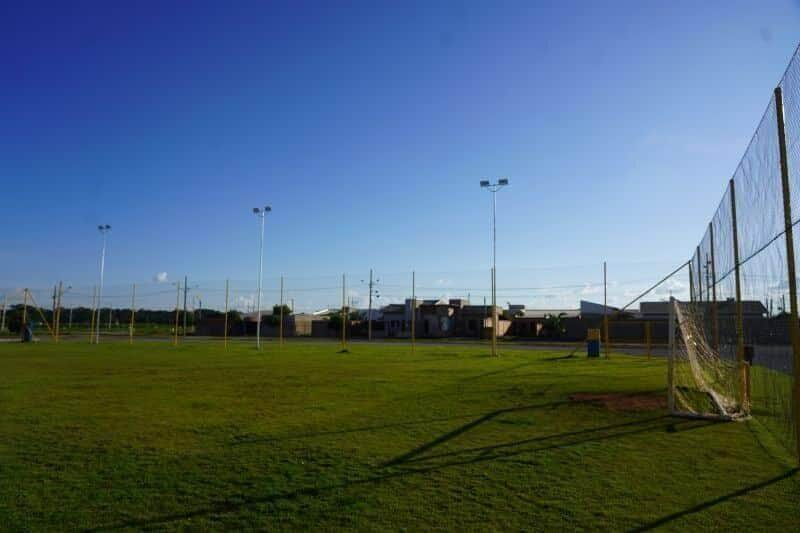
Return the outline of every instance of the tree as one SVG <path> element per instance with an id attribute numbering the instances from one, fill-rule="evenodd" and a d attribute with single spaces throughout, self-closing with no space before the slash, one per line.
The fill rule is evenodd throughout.
<path id="1" fill-rule="evenodd" d="M 543 330 L 547 336 L 556 339 L 560 338 L 566 331 L 565 327 L 563 323 L 563 319 L 567 314 L 562 312 L 556 315 L 552 314 L 546 316 L 543 326 Z"/>

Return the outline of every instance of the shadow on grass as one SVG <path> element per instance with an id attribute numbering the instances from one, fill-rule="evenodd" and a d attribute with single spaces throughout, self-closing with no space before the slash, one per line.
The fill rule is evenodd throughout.
<path id="1" fill-rule="evenodd" d="M 381 483 L 389 480 L 430 473 L 453 467 L 508 458 L 516 455 L 561 448 L 629 436 L 634 434 L 660 430 L 671 433 L 700 428 L 724 422 L 677 419 L 667 416 L 659 416 L 631 422 L 545 436 L 419 458 L 415 457 L 483 423 L 504 413 L 540 408 L 545 408 L 568 402 L 555 402 L 548 404 L 515 407 L 492 412 L 386 463 L 385 467 L 401 466 L 397 469 L 390 468 L 374 476 L 321 486 L 309 487 L 262 496 L 230 495 L 228 500 L 210 503 L 198 509 L 148 518 L 137 518 L 91 528 L 86 531 L 99 531 L 132 528 L 138 529 L 149 528 L 174 522 L 237 512 L 253 505 L 268 504 L 283 500 L 292 500 L 302 497 L 316 497 L 326 493 L 358 486 Z M 478 453 L 476 457 L 426 465 L 413 468 L 402 468 L 403 465 L 438 458 L 457 456 L 464 453 Z M 544 441 L 564 441 L 531 448 L 524 445 Z"/>
<path id="2" fill-rule="evenodd" d="M 437 417 L 386 424 L 382 424 L 338 430 L 322 431 L 275 437 L 264 437 L 242 438 L 230 443 L 229 446 L 251 445 L 294 440 L 310 439 L 314 438 L 355 433 L 377 431 L 401 428 L 424 424 L 446 422 L 479 416 L 478 420 L 492 418 L 502 413 L 535 408 L 555 407 L 569 403 L 568 400 L 550 403 L 516 407 L 496 411 L 486 414 L 479 415 L 474 413 L 445 417 Z"/>
<path id="3" fill-rule="evenodd" d="M 629 422 L 542 436 L 479 447 L 467 448 L 420 457 L 421 454 L 476 426 L 471 423 L 415 449 L 385 464 L 384 466 L 397 466 L 434 465 L 433 468 L 442 468 L 509 458 L 528 453 L 564 448 L 594 442 L 611 440 L 654 431 L 662 431 L 666 433 L 675 433 L 703 428 L 723 422 L 722 421 L 678 419 L 667 415 L 661 415 Z M 554 442 L 543 446 L 528 446 L 532 444 Z"/>
<path id="4" fill-rule="evenodd" d="M 673 521 L 694 513 L 701 512 L 721 503 L 746 495 L 792 477 L 800 471 L 800 468 L 794 468 L 777 476 L 718 497 L 681 511 L 666 516 L 632 530 L 634 532 L 640 532 L 652 530 L 665 525 Z"/>
<path id="5" fill-rule="evenodd" d="M 385 467 L 394 466 L 411 461 L 415 457 L 424 453 L 444 443 L 461 435 L 486 422 L 505 414 L 522 411 L 556 407 L 570 403 L 569 401 L 559 401 L 545 404 L 512 407 L 493 411 L 483 415 L 468 423 L 440 436 L 435 439 L 412 450 L 385 463 L 381 466 Z"/>

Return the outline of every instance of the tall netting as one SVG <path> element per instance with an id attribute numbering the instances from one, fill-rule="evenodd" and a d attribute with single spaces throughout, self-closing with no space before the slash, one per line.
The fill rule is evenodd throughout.
<path id="1" fill-rule="evenodd" d="M 674 299 L 670 310 L 674 324 L 674 341 L 670 355 L 670 383 L 671 407 L 674 413 L 731 419 L 746 416 L 747 410 L 743 399 L 739 368 L 736 362 L 720 356 L 719 352 L 713 347 L 706 324 L 707 307 L 696 302 L 679 302 Z"/>
<path id="2" fill-rule="evenodd" d="M 720 203 L 702 239 L 691 256 L 692 276 L 691 304 L 675 305 L 679 333 L 676 338 L 675 401 L 679 410 L 693 413 L 738 416 L 748 412 L 788 449 L 797 452 L 795 356 L 791 333 L 799 327 L 791 318 L 790 271 L 796 276 L 796 265 L 788 263 L 787 231 L 796 232 L 800 212 L 800 60 L 797 51 L 780 83 L 783 108 L 781 116 L 777 90 L 771 99 Z M 783 119 L 787 154 L 788 180 L 785 188 L 781 165 L 779 123 Z M 794 247 L 800 246 L 800 237 L 792 235 Z M 790 213 L 785 210 L 785 192 L 789 205 Z"/>

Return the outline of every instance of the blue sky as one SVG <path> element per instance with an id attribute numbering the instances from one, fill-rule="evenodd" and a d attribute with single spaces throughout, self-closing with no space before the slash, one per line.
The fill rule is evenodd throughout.
<path id="1" fill-rule="evenodd" d="M 250 208 L 268 203 L 265 275 L 271 288 L 279 274 L 308 280 L 343 272 L 363 278 L 370 267 L 399 279 L 413 267 L 434 283 L 471 288 L 490 262 L 489 195 L 477 186 L 481 177 L 507 176 L 512 186 L 498 194 L 498 284 L 513 288 L 598 281 L 604 259 L 615 282 L 656 279 L 689 256 L 713 213 L 780 76 L 798 44 L 799 2 L 617 2 L 252 2 L 29 3 L 0 7 L 0 168 L 5 226 L 0 238 L 0 287 L 45 286 L 59 280 L 88 286 L 96 281 L 99 245 L 96 224 L 111 223 L 107 276 L 109 285 L 151 280 L 156 273 L 202 280 L 255 280 L 257 263 L 257 222 Z M 611 297 L 620 303 L 626 294 L 618 290 Z"/>

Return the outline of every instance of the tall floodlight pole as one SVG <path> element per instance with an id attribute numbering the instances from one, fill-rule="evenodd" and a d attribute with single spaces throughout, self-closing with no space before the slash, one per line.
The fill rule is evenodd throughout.
<path id="1" fill-rule="evenodd" d="M 256 302 L 257 312 L 257 349 L 260 349 L 261 309 L 262 278 L 263 266 L 263 249 L 264 233 L 265 217 L 266 213 L 271 212 L 271 206 L 266 206 L 263 208 L 253 208 L 253 213 L 260 218 L 259 272 L 258 277 L 257 298 Z"/>
<path id="2" fill-rule="evenodd" d="M 100 338 L 100 316 L 101 302 L 104 279 L 104 267 L 106 250 L 107 236 L 108 231 L 110 231 L 111 226 L 107 224 L 97 226 L 102 236 L 102 246 L 100 266 L 100 279 L 97 302 L 98 312 L 98 319 L 96 322 L 96 344 L 99 344 Z"/>
<path id="3" fill-rule="evenodd" d="M 491 279 L 492 313 L 492 336 L 491 340 L 492 348 L 492 355 L 497 357 L 497 338 L 498 316 L 496 302 L 496 192 L 502 188 L 509 185 L 509 180 L 501 177 L 497 182 L 493 183 L 488 180 L 480 180 L 480 186 L 489 190 L 492 194 L 492 260 Z"/>

